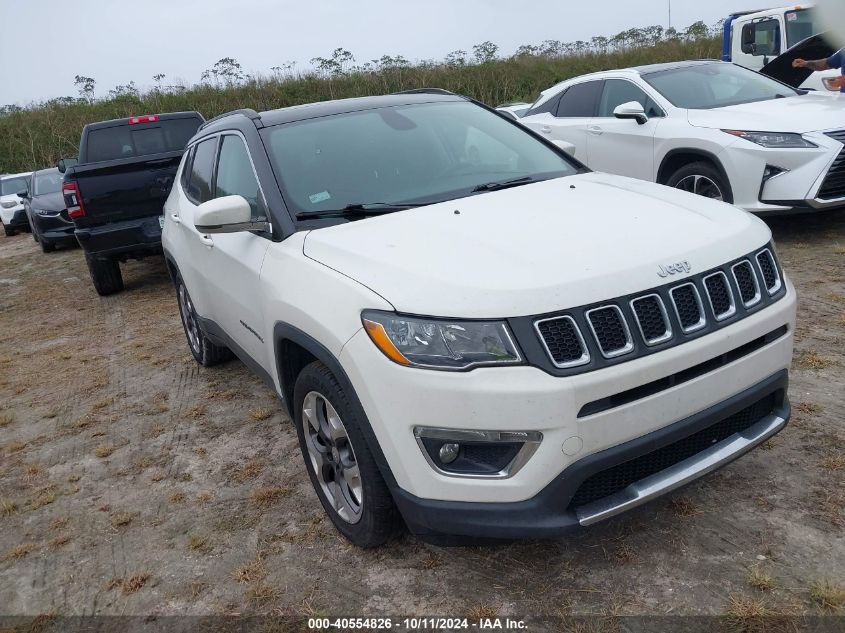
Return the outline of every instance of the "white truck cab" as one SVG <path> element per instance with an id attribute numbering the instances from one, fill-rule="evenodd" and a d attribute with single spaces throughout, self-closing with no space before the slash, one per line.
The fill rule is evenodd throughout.
<path id="1" fill-rule="evenodd" d="M 820 23 L 815 7 L 811 6 L 789 6 L 771 9 L 739 12 L 729 15 L 724 24 L 723 60 L 732 62 L 758 72 L 771 61 L 803 41 L 825 30 Z M 828 81 L 839 76 L 839 70 L 830 70 L 814 73 L 799 87 L 806 89 L 828 91 Z"/>

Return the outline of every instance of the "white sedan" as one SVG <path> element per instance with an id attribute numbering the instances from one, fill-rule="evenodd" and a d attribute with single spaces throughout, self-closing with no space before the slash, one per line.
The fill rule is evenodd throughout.
<path id="1" fill-rule="evenodd" d="M 689 61 L 609 71 L 578 77 L 549 88 L 518 121 L 551 141 L 573 143 L 575 156 L 593 169 L 656 182 L 732 203 L 752 213 L 812 211 L 845 205 L 845 97 L 802 92 L 760 74 L 723 61 Z"/>

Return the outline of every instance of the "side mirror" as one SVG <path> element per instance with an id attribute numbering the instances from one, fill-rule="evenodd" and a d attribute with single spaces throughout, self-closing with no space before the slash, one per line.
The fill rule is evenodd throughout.
<path id="1" fill-rule="evenodd" d="M 643 125 L 649 120 L 642 105 L 639 102 L 633 101 L 619 105 L 615 108 L 613 113 L 615 118 L 622 119 L 631 119 L 636 120 L 638 124 Z"/>
<path id="2" fill-rule="evenodd" d="M 576 149 L 575 145 L 566 141 L 561 140 L 557 139 L 553 139 L 552 142 L 555 145 L 571 156 L 574 156 Z"/>
<path id="3" fill-rule="evenodd" d="M 21 198 L 27 198 L 29 197 L 29 193 L 28 190 L 24 190 L 17 192 L 17 194 L 16 195 Z"/>
<path id="4" fill-rule="evenodd" d="M 231 233 L 243 231 L 268 231 L 268 223 L 263 219 L 253 221 L 251 208 L 246 199 L 239 195 L 232 195 L 214 199 L 203 203 L 197 208 L 194 220 L 194 225 L 198 231 L 209 234 L 218 233 Z"/>
<path id="5" fill-rule="evenodd" d="M 78 159 L 74 158 L 62 158 L 57 162 L 57 167 L 60 173 L 65 173 L 67 169 L 74 166 L 78 164 Z"/>

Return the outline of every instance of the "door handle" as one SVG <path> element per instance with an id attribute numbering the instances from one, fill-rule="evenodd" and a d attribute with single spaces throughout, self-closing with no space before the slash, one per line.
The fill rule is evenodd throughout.
<path id="1" fill-rule="evenodd" d="M 209 247 L 213 247 L 214 246 L 214 242 L 212 238 L 207 235 L 200 234 L 199 236 L 200 242 Z"/>
<path id="2" fill-rule="evenodd" d="M 179 224 L 181 223 L 181 219 L 177 213 L 171 213 L 171 218 L 174 223 Z"/>
<path id="3" fill-rule="evenodd" d="M 590 126 L 587 128 L 589 133 L 597 136 L 602 134 L 603 132 L 602 128 L 598 126 Z"/>
<path id="4" fill-rule="evenodd" d="M 540 129 L 541 132 L 545 134 L 549 134 L 552 132 L 552 128 L 549 126 L 542 126 Z"/>

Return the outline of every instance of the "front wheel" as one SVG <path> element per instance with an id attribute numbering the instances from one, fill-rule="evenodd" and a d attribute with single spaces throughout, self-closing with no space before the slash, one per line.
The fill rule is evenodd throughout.
<path id="1" fill-rule="evenodd" d="M 9 226 L 10 225 L 3 224 L 4 232 L 6 237 L 10 237 L 16 235 L 17 231 Z"/>
<path id="2" fill-rule="evenodd" d="M 44 238 L 40 238 L 40 240 L 36 238 L 36 241 L 39 241 L 43 253 L 49 253 L 55 251 L 56 247 L 55 243 Z"/>
<path id="3" fill-rule="evenodd" d="M 182 322 L 191 353 L 198 363 L 207 367 L 223 362 L 232 358 L 233 354 L 227 347 L 217 345 L 211 342 L 202 330 L 199 324 L 199 319 L 187 289 L 181 277 L 177 277 L 176 282 L 177 298 Z"/>
<path id="4" fill-rule="evenodd" d="M 712 199 L 729 203 L 733 203 L 733 197 L 729 184 L 721 174 L 712 164 L 705 162 L 695 162 L 680 168 L 667 181 L 668 186 L 676 188 Z"/>
<path id="5" fill-rule="evenodd" d="M 338 531 L 354 544 L 364 548 L 382 545 L 394 534 L 399 523 L 397 511 L 389 490 L 369 449 L 362 427 L 366 422 L 358 415 L 347 394 L 329 369 L 320 362 L 314 362 L 303 369 L 296 380 L 293 399 L 297 434 L 309 477 L 321 503 Z"/>

